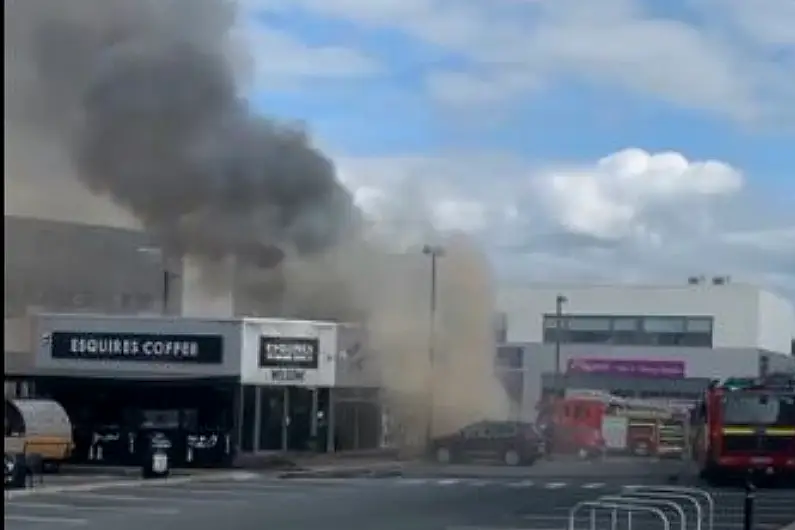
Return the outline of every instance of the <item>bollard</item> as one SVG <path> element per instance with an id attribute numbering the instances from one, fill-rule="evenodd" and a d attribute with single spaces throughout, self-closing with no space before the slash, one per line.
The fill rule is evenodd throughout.
<path id="1" fill-rule="evenodd" d="M 746 480 L 745 488 L 744 507 L 744 521 L 743 530 L 753 530 L 754 526 L 754 516 L 755 494 L 755 487 L 750 476 Z"/>

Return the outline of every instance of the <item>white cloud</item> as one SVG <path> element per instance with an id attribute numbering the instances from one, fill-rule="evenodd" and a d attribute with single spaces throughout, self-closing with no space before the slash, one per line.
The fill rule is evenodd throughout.
<path id="1" fill-rule="evenodd" d="M 795 100 L 790 64 L 770 56 L 770 46 L 793 46 L 793 13 L 792 0 L 710 0 L 692 3 L 700 12 L 700 23 L 653 16 L 643 11 L 644 0 L 553 0 L 529 2 L 510 0 L 331 0 L 244 0 L 249 9 L 264 11 L 303 8 L 317 15 L 342 19 L 367 28 L 397 29 L 408 36 L 469 60 L 472 65 L 452 70 L 439 70 L 429 73 L 426 87 L 440 102 L 465 107 L 475 104 L 492 105 L 498 101 L 508 102 L 555 81 L 575 77 L 664 99 L 686 107 L 701 108 L 745 121 L 769 115 Z M 736 38 L 739 30 L 746 38 Z"/>
<path id="2" fill-rule="evenodd" d="M 772 225 L 773 216 L 755 214 L 756 224 L 736 228 L 746 202 L 742 171 L 722 162 L 690 160 L 678 152 L 649 153 L 635 148 L 616 152 L 590 164 L 556 164 L 545 167 L 528 167 L 510 156 L 463 154 L 434 157 L 340 158 L 339 163 L 345 181 L 382 235 L 400 237 L 399 244 L 414 244 L 436 232 L 463 231 L 479 237 L 501 276 L 545 280 L 682 280 L 692 274 L 729 274 L 737 279 L 771 284 L 795 296 L 795 212 L 784 212 L 784 224 Z"/>
<path id="3" fill-rule="evenodd" d="M 233 37 L 235 44 L 250 53 L 249 84 L 253 87 L 272 87 L 306 80 L 358 78 L 371 76 L 381 71 L 381 65 L 362 51 L 348 47 L 331 45 L 311 46 L 303 42 L 295 35 L 242 18 Z"/>
<path id="4" fill-rule="evenodd" d="M 725 195 L 738 191 L 742 184 L 742 175 L 732 167 L 716 161 L 690 162 L 679 153 L 650 154 L 639 149 L 628 149 L 603 158 L 590 168 L 554 169 L 541 176 L 536 182 L 538 194 L 543 197 L 548 214 L 567 231 L 607 239 L 620 239 L 629 237 L 661 238 L 671 218 L 662 215 L 668 210 L 713 196 Z"/>

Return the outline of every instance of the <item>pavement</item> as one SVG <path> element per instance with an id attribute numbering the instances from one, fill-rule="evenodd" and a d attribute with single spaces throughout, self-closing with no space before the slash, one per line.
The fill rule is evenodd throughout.
<path id="1" fill-rule="evenodd" d="M 391 477 L 292 477 L 288 480 L 272 473 L 226 471 L 162 480 L 121 480 L 42 487 L 32 491 L 5 492 L 4 525 L 7 530 L 58 530 L 65 528 L 136 530 L 144 526 L 148 530 L 217 530 L 218 526 L 234 530 L 320 530 L 339 528 L 354 530 L 566 530 L 569 510 L 578 502 L 619 494 L 631 485 L 669 485 L 666 481 L 651 473 L 633 477 L 553 475 L 517 476 L 512 468 L 482 466 L 473 476 L 455 476 L 431 473 L 432 469 Z M 780 530 L 795 519 L 795 490 L 761 489 L 757 493 L 757 530 Z M 742 530 L 742 491 L 731 489 L 710 490 L 716 502 L 714 530 Z M 662 530 L 662 523 L 637 513 L 634 519 L 634 530 Z M 611 529 L 608 512 L 596 512 L 596 530 Z M 590 529 L 590 513 L 584 512 L 576 521 L 575 530 Z M 629 530 L 624 515 L 615 530 Z M 524 471 L 538 473 L 538 469 L 530 468 Z"/>

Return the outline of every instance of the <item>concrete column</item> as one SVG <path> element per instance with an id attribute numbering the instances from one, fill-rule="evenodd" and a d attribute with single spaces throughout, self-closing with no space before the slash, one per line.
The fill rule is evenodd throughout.
<path id="1" fill-rule="evenodd" d="M 261 431 L 262 421 L 261 398 L 261 394 L 262 388 L 259 386 L 255 386 L 255 392 L 254 399 L 255 397 L 254 416 L 253 441 L 252 446 L 254 454 L 260 450 L 259 444 Z"/>
<path id="2" fill-rule="evenodd" d="M 284 387 L 283 391 L 282 410 L 282 436 L 281 443 L 282 451 L 288 451 L 289 445 L 289 427 L 291 422 L 290 413 L 290 387 Z"/>
<path id="3" fill-rule="evenodd" d="M 360 450 L 360 410 L 361 402 L 355 401 L 351 404 L 353 405 L 354 425 L 354 438 L 353 442 L 354 450 Z"/>
<path id="4" fill-rule="evenodd" d="M 310 430 L 310 435 L 312 438 L 316 438 L 318 433 L 318 397 L 319 389 L 314 387 L 311 391 L 311 407 Z"/>
<path id="5" fill-rule="evenodd" d="M 327 426 L 328 424 L 326 446 L 328 454 L 335 451 L 335 410 L 334 389 L 329 387 Z"/>
<path id="6" fill-rule="evenodd" d="M 245 396 L 245 389 L 244 385 L 240 384 L 237 389 L 237 396 L 236 403 L 237 407 L 236 412 L 236 420 L 237 440 L 236 444 L 238 453 L 242 453 L 242 441 L 244 429 L 243 426 L 244 418 Z"/>

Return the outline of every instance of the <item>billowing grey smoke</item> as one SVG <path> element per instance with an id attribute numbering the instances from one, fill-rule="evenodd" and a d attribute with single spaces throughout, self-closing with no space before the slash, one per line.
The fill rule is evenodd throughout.
<path id="1" fill-rule="evenodd" d="M 93 192 L 106 195 L 131 212 L 172 251 L 212 258 L 235 255 L 247 262 L 267 266 L 279 260 L 284 251 L 316 252 L 337 243 L 354 225 L 353 207 L 348 193 L 336 182 L 333 164 L 299 131 L 254 114 L 237 88 L 237 57 L 229 39 L 235 18 L 233 6 L 223 0 L 6 0 L 6 79 L 6 107 L 14 120 L 65 146 L 72 157 L 78 177 Z"/>

